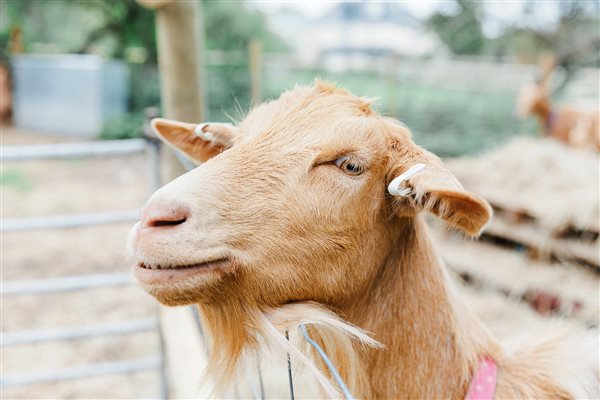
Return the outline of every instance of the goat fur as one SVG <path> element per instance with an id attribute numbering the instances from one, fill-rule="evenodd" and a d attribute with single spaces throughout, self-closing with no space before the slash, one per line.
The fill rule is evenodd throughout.
<path id="1" fill-rule="evenodd" d="M 188 209 L 187 217 L 176 227 L 145 223 L 136 225 L 130 237 L 134 255 L 146 265 L 168 266 L 167 271 L 135 269 L 141 286 L 166 305 L 198 304 L 212 342 L 207 372 L 216 385 L 215 394 L 221 394 L 247 356 L 266 347 L 282 354 L 289 353 L 317 376 L 328 397 L 339 397 L 336 387 L 313 352 L 284 340 L 283 331 L 308 323 L 310 332 L 334 361 L 353 394 L 360 398 L 464 398 L 475 368 L 483 357 L 492 357 L 499 365 L 496 398 L 545 398 L 598 397 L 598 361 L 597 333 L 569 334 L 559 329 L 547 337 L 535 336 L 512 348 L 503 348 L 461 300 L 431 242 L 420 211 L 428 211 L 470 236 L 478 235 L 491 216 L 491 207 L 481 198 L 466 191 L 437 157 L 415 145 L 407 128 L 372 111 L 368 101 L 318 81 L 311 87 L 299 87 L 282 95 L 280 99 L 258 106 L 238 126 L 225 128 L 229 147 L 203 141 L 194 134 L 195 125 L 159 120 L 153 126 L 166 141 L 186 152 L 191 159 L 206 162 L 154 193 L 142 213 L 146 217 Z M 384 192 L 390 181 L 415 163 L 427 163 L 427 170 L 408 180 L 414 194 L 405 198 L 392 198 Z M 368 171 L 360 176 L 347 176 L 331 161 L 344 154 Z M 173 268 L 225 258 L 219 266 L 194 274 Z"/>

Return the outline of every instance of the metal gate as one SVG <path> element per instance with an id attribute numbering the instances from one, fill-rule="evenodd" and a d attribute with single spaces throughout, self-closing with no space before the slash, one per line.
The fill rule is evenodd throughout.
<path id="1" fill-rule="evenodd" d="M 71 327 L 62 329 L 17 331 L 1 333 L 0 347 L 4 348 L 51 341 L 64 341 L 114 335 L 123 335 L 156 330 L 160 339 L 160 352 L 154 356 L 144 358 L 88 364 L 33 373 L 3 374 L 0 380 L 0 387 L 5 388 L 31 384 L 52 382 L 93 377 L 111 374 L 125 374 L 145 370 L 157 370 L 161 378 L 161 397 L 167 399 L 167 386 L 164 361 L 164 349 L 158 314 L 154 318 L 133 320 L 100 325 Z M 0 161 L 17 161 L 51 159 L 64 159 L 147 154 L 149 166 L 149 192 L 152 193 L 160 187 L 160 143 L 152 138 L 79 143 L 14 146 L 2 146 Z M 0 292 L 1 296 L 12 296 L 88 290 L 100 288 L 124 286 L 133 284 L 129 273 L 113 273 L 109 274 L 93 274 L 37 280 L 2 282 Z M 138 221 L 139 214 L 138 210 L 89 214 L 61 215 L 36 218 L 0 219 L 0 229 L 2 233 L 14 231 L 67 228 Z"/>

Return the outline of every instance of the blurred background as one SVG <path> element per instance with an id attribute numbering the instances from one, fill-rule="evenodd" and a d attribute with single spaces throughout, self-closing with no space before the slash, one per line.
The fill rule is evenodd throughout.
<path id="1" fill-rule="evenodd" d="M 358 94 L 379 98 L 379 109 L 400 118 L 414 130 L 423 144 L 444 155 L 457 155 L 473 152 L 504 140 L 511 135 L 536 132 L 536 125 L 530 121 L 519 122 L 512 116 L 518 90 L 525 84 L 534 82 L 539 75 L 538 63 L 541 53 L 549 51 L 556 55 L 558 67 L 553 76 L 556 99 L 596 99 L 598 56 L 598 3 L 593 1 L 524 1 L 506 3 L 489 1 L 312 3 L 211 1 L 202 3 L 203 37 L 201 60 L 203 69 L 205 111 L 207 120 L 238 118 L 248 110 L 253 96 L 256 101 L 275 97 L 297 83 L 310 83 L 317 76 L 346 87 Z M 41 78 L 33 79 L 41 70 L 60 89 L 52 87 L 56 107 L 70 105 L 66 96 L 75 90 L 66 86 L 78 86 L 81 91 L 101 91 L 90 81 L 79 83 L 74 75 L 60 73 L 65 69 L 78 72 L 100 62 L 106 92 L 97 107 L 112 107 L 95 111 L 104 115 L 76 131 L 72 124 L 68 132 L 118 138 L 137 136 L 145 108 L 161 106 L 154 12 L 132 1 L 3 1 L 1 43 L 3 65 L 10 70 L 15 93 L 14 118 L 17 126 L 38 126 L 25 114 L 36 104 L 19 104 L 36 101 L 29 86 L 37 87 Z M 66 131 L 58 120 L 55 127 L 39 125 L 47 131 L 60 134 Z M 259 80 L 252 81 L 252 58 L 258 58 Z M 89 104 L 80 104 L 80 111 L 91 112 Z M 68 56 L 64 54 L 90 55 L 94 57 Z"/>
<path id="2" fill-rule="evenodd" d="M 183 397 L 174 386 L 199 388 L 195 372 L 172 374 L 182 355 L 170 357 L 167 317 L 154 301 L 130 284 L 125 246 L 127 232 L 149 194 L 176 173 L 178 161 L 154 140 L 146 121 L 160 115 L 192 121 L 240 121 L 255 103 L 274 98 L 297 84 L 310 84 L 317 77 L 350 89 L 354 94 L 377 98 L 376 109 L 400 120 L 413 130 L 416 142 L 443 157 L 466 186 L 491 200 L 498 216 L 479 242 L 464 243 L 434 226 L 443 254 L 471 302 L 496 308 L 487 321 L 500 337 L 506 333 L 506 320 L 543 327 L 549 316 L 562 316 L 584 328 L 598 325 L 598 208 L 598 129 L 600 42 L 600 2 L 587 0 L 515 1 L 292 2 L 129 0 L 108 1 L 2 0 L 0 14 L 0 80 L 2 232 L 2 398 L 128 398 Z"/>

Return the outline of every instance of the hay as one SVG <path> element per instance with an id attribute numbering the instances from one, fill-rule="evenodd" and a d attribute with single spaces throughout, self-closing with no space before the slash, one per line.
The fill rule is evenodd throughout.
<path id="1" fill-rule="evenodd" d="M 483 322 L 486 327 L 501 342 L 511 341 L 515 336 L 515 332 L 543 332 L 555 328 L 557 324 L 565 325 L 565 321 L 544 317 L 538 314 L 524 303 L 512 298 L 507 297 L 497 292 L 481 290 L 472 286 L 468 286 L 460 282 L 460 278 L 456 277 L 460 295 L 469 306 Z M 569 321 L 568 323 L 576 327 L 577 323 Z"/>
<path id="2" fill-rule="evenodd" d="M 490 244 L 461 239 L 455 234 L 436 231 L 433 236 L 437 247 L 441 252 L 442 257 L 451 269 L 460 274 L 467 274 L 472 277 L 484 288 L 490 289 L 520 300 L 533 290 L 540 290 L 558 295 L 561 300 L 559 313 L 589 323 L 598 325 L 600 310 L 598 293 L 600 281 L 598 275 L 584 268 L 571 264 L 551 264 L 529 260 L 525 254 L 502 249 Z"/>
<path id="3" fill-rule="evenodd" d="M 523 212 L 532 217 L 541 228 L 550 232 L 563 232 L 570 229 L 595 232 L 599 232 L 600 208 L 599 188 L 600 182 L 599 155 L 594 152 L 569 148 L 552 139 L 537 139 L 525 137 L 517 137 L 504 146 L 484 155 L 472 158 L 448 160 L 447 165 L 468 190 L 474 191 L 488 200 L 496 207 L 516 212 Z"/>
<path id="4" fill-rule="evenodd" d="M 505 238 L 517 243 L 523 244 L 530 249 L 535 249 L 538 256 L 545 258 L 555 258 L 562 261 L 582 262 L 588 265 L 600 268 L 600 253 L 598 249 L 598 239 L 589 242 L 571 238 L 558 238 L 546 231 L 541 230 L 532 223 L 512 224 L 501 218 L 495 217 L 485 229 L 485 234 L 496 237 Z"/>

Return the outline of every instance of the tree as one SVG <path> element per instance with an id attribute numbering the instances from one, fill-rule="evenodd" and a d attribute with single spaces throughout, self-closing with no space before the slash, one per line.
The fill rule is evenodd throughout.
<path id="1" fill-rule="evenodd" d="M 565 73 L 564 79 L 554 91 L 561 92 L 580 67 L 600 67 L 600 38 L 598 34 L 600 23 L 599 3 L 583 0 L 564 0 L 557 3 L 559 17 L 555 26 L 551 27 L 524 26 L 518 23 L 512 26 L 507 27 L 504 34 L 498 39 L 497 47 L 502 48 L 504 52 L 513 54 L 522 61 L 535 63 L 542 52 L 551 52 L 556 57 L 556 64 L 564 69 Z M 530 14 L 532 19 L 535 15 L 536 5 L 534 1 L 530 0 L 526 4 L 526 13 Z"/>
<path id="2" fill-rule="evenodd" d="M 261 39 L 265 51 L 281 51 L 286 50 L 286 46 L 280 38 L 269 30 L 266 16 L 258 10 L 249 10 L 243 2 L 204 0 L 203 5 L 205 36 L 207 49 L 230 50 L 238 50 L 245 51 L 251 39 Z"/>
<path id="3" fill-rule="evenodd" d="M 26 49 L 31 50 L 33 44 L 49 44 L 56 52 L 87 53 L 93 52 L 100 46 L 106 56 L 123 59 L 126 55 L 126 49 L 132 47 L 144 48 L 147 54 L 146 63 L 156 65 L 156 41 L 154 12 L 141 6 L 134 0 L 107 1 L 103 0 L 55 0 L 51 1 L 31 0 L 1 0 L 2 11 L 0 18 L 0 38 L 3 51 L 8 53 L 7 48 L 11 29 L 15 26 L 21 26 Z M 232 50 L 245 50 L 249 41 L 253 38 L 261 39 L 267 52 L 284 50 L 285 46 L 279 38 L 269 31 L 265 16 L 261 12 L 250 10 L 241 2 L 204 0 L 203 7 L 206 44 L 207 49 Z"/>
<path id="4" fill-rule="evenodd" d="M 478 14 L 478 3 L 465 0 L 457 0 L 458 12 L 452 16 L 441 12 L 437 12 L 430 17 L 427 24 L 433 29 L 454 54 L 461 55 L 467 55 L 480 54 L 484 49 L 486 40 L 482 32 L 480 20 Z"/>
<path id="5" fill-rule="evenodd" d="M 147 59 L 149 63 L 155 64 L 157 59 L 154 15 L 152 11 L 140 6 L 135 0 L 122 0 L 117 2 L 97 1 L 85 1 L 81 3 L 81 7 L 89 9 L 93 12 L 99 12 L 102 16 L 103 23 L 87 34 L 84 41 L 74 52 L 81 53 L 88 53 L 93 45 L 107 37 L 111 37 L 116 40 L 116 45 L 112 55 L 117 58 L 124 58 L 126 49 L 130 47 L 143 47 L 147 53 Z"/>

